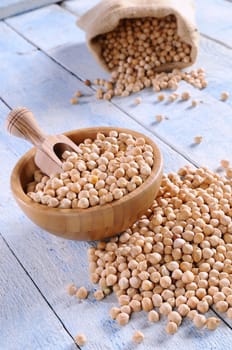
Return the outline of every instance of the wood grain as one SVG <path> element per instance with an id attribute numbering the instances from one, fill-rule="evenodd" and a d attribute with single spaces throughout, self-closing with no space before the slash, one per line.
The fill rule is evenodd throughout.
<path id="1" fill-rule="evenodd" d="M 0 7 L 0 19 L 4 19 L 4 18 L 22 13 L 26 11 L 34 9 L 49 4 L 58 2 L 58 0 L 1 0 Z"/>
<path id="2" fill-rule="evenodd" d="M 77 349 L 70 335 L 67 333 L 62 324 L 57 318 L 46 301 L 41 295 L 37 288 L 5 243 L 0 235 L 0 249 L 1 253 L 0 262 L 0 282 L 1 286 L 0 297 L 0 321 L 1 327 L 0 348 L 9 350 L 22 349 L 62 349 L 67 348 L 71 350 Z"/>
<path id="3" fill-rule="evenodd" d="M 61 5 L 63 7 L 67 10 L 73 13 L 79 17 L 85 13 L 87 11 L 98 3 L 99 3 L 100 0 L 66 0 L 68 1 L 63 1 Z"/>
<path id="4" fill-rule="evenodd" d="M 232 3 L 227 0 L 206 0 L 202 1 L 200 0 L 196 0 L 196 18 L 199 30 L 202 34 L 206 35 L 212 39 L 218 41 L 231 48 L 232 48 L 232 20 L 231 22 L 232 14 Z"/>

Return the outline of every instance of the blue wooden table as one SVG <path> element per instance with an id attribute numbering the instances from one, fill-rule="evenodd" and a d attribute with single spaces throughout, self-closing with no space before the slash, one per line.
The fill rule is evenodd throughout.
<path id="1" fill-rule="evenodd" d="M 99 303 L 94 300 L 93 293 L 96 287 L 88 281 L 87 250 L 91 243 L 64 240 L 49 234 L 36 226 L 23 214 L 16 204 L 10 191 L 9 180 L 13 168 L 17 161 L 30 147 L 28 143 L 7 135 L 4 126 L 5 118 L 11 109 L 22 105 L 31 109 L 44 130 L 49 133 L 60 133 L 81 127 L 100 125 L 124 126 L 148 134 L 159 146 L 164 156 L 165 172 L 176 171 L 183 165 L 206 166 L 216 171 L 222 159 L 232 160 L 232 2 L 228 0 L 196 0 L 197 23 L 201 33 L 199 57 L 194 67 L 205 67 L 209 85 L 202 92 L 181 82 L 178 92 L 189 90 L 193 98 L 203 102 L 195 108 L 190 108 L 190 102 L 167 104 L 163 102 L 157 103 L 155 93 L 148 89 L 127 98 L 113 98 L 110 102 L 96 100 L 94 90 L 84 84 L 85 79 L 93 79 L 107 76 L 96 63 L 86 48 L 84 33 L 75 24 L 77 19 L 98 0 L 69 0 L 63 2 L 52 0 L 1 0 L 0 5 L 0 211 L 0 350 L 69 350 L 78 348 L 73 339 L 77 333 L 84 333 L 88 340 L 83 348 L 90 350 L 129 350 L 133 349 L 164 350 L 200 349 L 209 350 L 231 350 L 232 322 L 222 314 L 220 327 L 214 332 L 196 329 L 189 320 L 184 321 L 177 334 L 169 337 L 165 332 L 165 320 L 149 326 L 145 312 L 136 313 L 126 327 L 119 327 L 109 316 L 109 309 L 118 304 L 113 294 Z M 88 299 L 80 301 L 66 293 L 66 286 L 72 282 L 79 286 L 85 286 L 90 292 Z M 135 346 L 131 340 L 135 328 L 144 332 L 145 342 Z M 75 105 L 69 103 L 76 90 L 83 92 L 82 103 Z M 225 102 L 220 101 L 221 91 L 228 91 L 231 97 Z M 193 148 L 193 139 L 198 135 L 203 136 L 202 143 Z M 160 123 L 155 123 L 155 117 L 158 113 L 169 117 Z M 142 96 L 142 103 L 136 106 L 133 102 L 137 96 Z M 212 309 L 209 314 L 216 315 Z"/>

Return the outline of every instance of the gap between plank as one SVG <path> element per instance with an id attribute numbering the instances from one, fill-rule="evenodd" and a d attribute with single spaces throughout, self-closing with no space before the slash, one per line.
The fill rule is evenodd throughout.
<path id="1" fill-rule="evenodd" d="M 81 349 L 75 342 L 74 338 L 66 327 L 65 325 L 52 306 L 43 294 L 29 273 L 23 265 L 6 240 L 0 231 L 0 236 L 12 254 L 20 266 L 26 274 L 28 278 L 29 278 L 36 289 L 40 294 L 50 309 L 54 314 L 57 318 L 58 320 L 61 324 L 64 329 L 67 333 L 72 339 L 77 348 L 77 349 L 81 350 Z"/>
<path id="2" fill-rule="evenodd" d="M 211 305 L 210 307 L 211 311 L 213 311 L 221 321 L 223 321 L 232 331 L 232 326 L 225 320 L 223 318 L 220 314 L 216 311 L 215 310 Z"/>
<path id="3" fill-rule="evenodd" d="M 12 110 L 12 106 L 11 108 L 6 101 L 0 96 L 0 101 L 4 104 L 5 104 L 7 108 L 10 108 L 8 109 Z"/>
<path id="4" fill-rule="evenodd" d="M 213 38 L 212 37 L 207 35 L 208 34 L 200 33 L 201 36 L 207 39 L 215 42 L 220 45 L 221 45 L 226 48 L 231 50 L 232 48 L 231 46 L 217 39 Z M 232 3 L 232 0 L 228 0 L 226 1 L 231 1 Z"/>

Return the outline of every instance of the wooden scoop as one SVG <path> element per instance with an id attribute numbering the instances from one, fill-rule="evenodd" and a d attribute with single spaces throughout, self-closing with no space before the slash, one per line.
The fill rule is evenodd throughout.
<path id="1" fill-rule="evenodd" d="M 20 107 L 11 111 L 8 116 L 6 120 L 6 127 L 9 133 L 13 135 L 24 139 L 31 142 L 36 148 L 35 163 L 42 172 L 50 176 L 50 175 L 58 173 L 63 172 L 62 166 L 61 155 L 65 150 L 74 151 L 79 154 L 82 153 L 81 149 L 67 137 L 63 135 L 45 135 L 38 125 L 32 112 L 24 107 Z"/>

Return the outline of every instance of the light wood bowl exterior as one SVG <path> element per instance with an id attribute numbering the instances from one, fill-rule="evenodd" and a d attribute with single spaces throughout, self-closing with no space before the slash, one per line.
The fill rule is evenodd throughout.
<path id="1" fill-rule="evenodd" d="M 127 129 L 112 127 L 97 127 L 74 130 L 64 134 L 70 138 L 77 144 L 88 138 L 94 138 L 99 131 L 107 135 L 111 129 L 121 132 L 129 133 L 137 137 L 144 137 L 147 143 L 153 147 L 154 155 L 154 164 L 152 169 L 152 173 L 141 186 L 121 199 L 102 206 L 97 206 L 86 209 L 67 209 L 51 208 L 34 202 L 26 195 L 25 190 L 27 184 L 33 180 L 33 174 L 36 167 L 34 162 L 35 148 L 27 152 L 18 162 L 14 168 L 11 177 L 11 188 L 16 201 L 25 214 L 37 225 L 49 232 L 67 239 L 80 240 L 94 240 L 103 239 L 118 234 L 128 228 L 145 213 L 152 204 L 159 190 L 163 171 L 163 163 L 162 156 L 157 146 L 148 138 L 144 135 L 134 131 Z"/>

